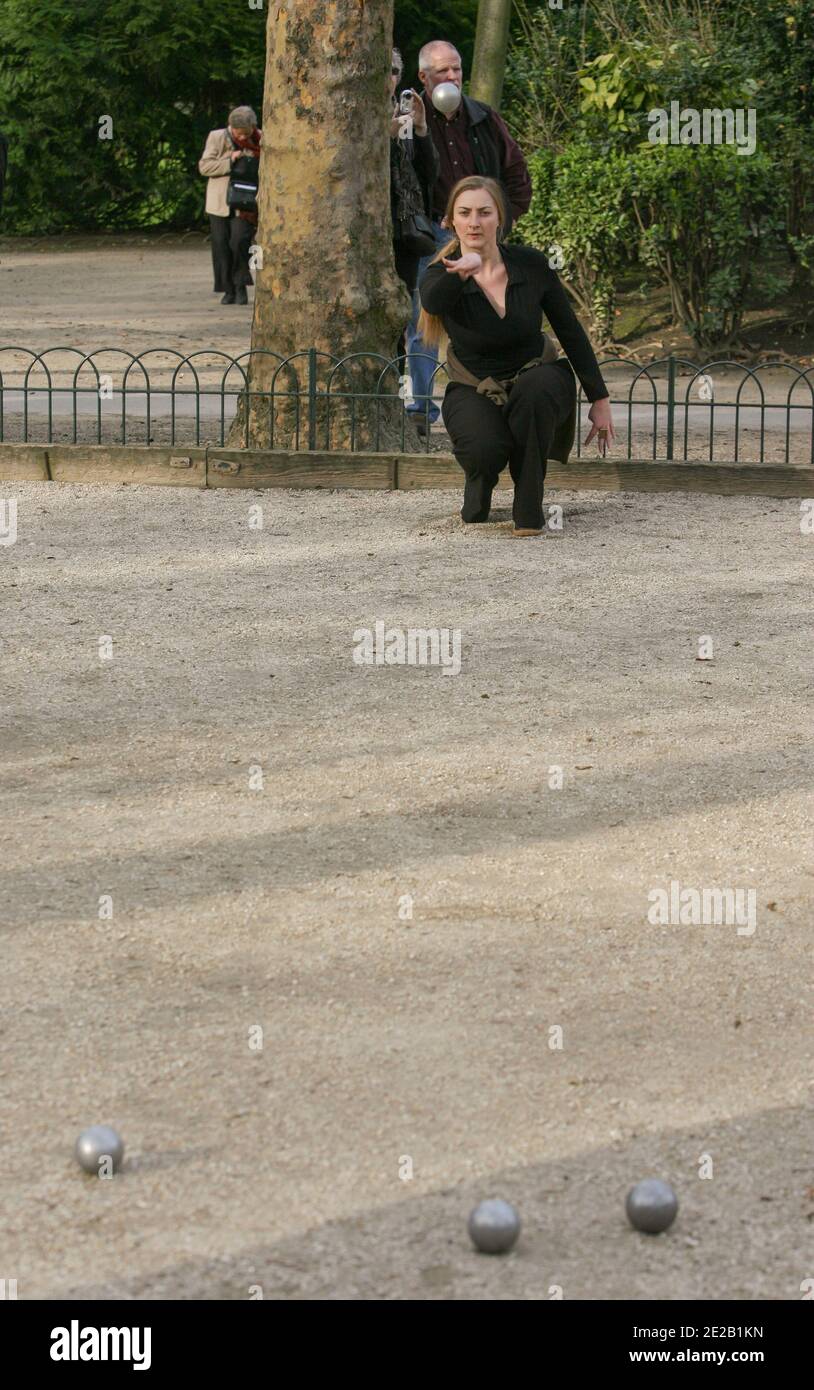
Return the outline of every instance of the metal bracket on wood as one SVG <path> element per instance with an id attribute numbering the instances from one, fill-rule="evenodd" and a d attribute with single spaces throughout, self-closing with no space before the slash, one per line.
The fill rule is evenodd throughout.
<path id="1" fill-rule="evenodd" d="M 170 458 L 169 465 L 172 468 L 190 468 L 192 465 L 192 459 L 188 456 L 177 456 Z"/>

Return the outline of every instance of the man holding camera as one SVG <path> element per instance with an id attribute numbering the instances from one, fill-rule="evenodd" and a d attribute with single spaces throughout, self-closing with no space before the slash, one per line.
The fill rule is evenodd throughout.
<path id="1" fill-rule="evenodd" d="M 249 267 L 249 249 L 257 224 L 257 208 L 256 201 L 261 135 L 255 112 L 249 106 L 240 106 L 230 113 L 227 127 L 210 131 L 199 165 L 199 172 L 208 178 L 205 210 L 209 216 L 215 292 L 222 292 L 222 304 L 248 304 L 246 288 L 254 282 Z"/>

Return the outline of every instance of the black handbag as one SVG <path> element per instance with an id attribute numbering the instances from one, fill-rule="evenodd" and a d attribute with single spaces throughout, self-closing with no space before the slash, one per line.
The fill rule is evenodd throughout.
<path id="1" fill-rule="evenodd" d="M 406 252 L 424 257 L 435 253 L 436 246 L 432 223 L 423 213 L 413 213 L 407 218 L 400 221 L 395 239 Z"/>
<path id="2" fill-rule="evenodd" d="M 232 162 L 226 196 L 227 206 L 238 210 L 257 213 L 257 194 L 259 183 L 259 159 L 245 155 Z M 229 139 L 235 149 L 240 149 L 229 132 Z"/>

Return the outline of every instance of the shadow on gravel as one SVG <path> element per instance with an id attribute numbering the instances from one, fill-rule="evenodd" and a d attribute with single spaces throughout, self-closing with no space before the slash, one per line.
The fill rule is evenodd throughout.
<path id="1" fill-rule="evenodd" d="M 698 810 L 776 798 L 810 790 L 810 769 L 798 750 L 789 745 L 747 755 L 741 747 L 714 760 L 654 763 L 648 771 L 593 768 L 591 778 L 580 782 L 580 794 L 566 798 L 542 798 L 536 786 L 524 792 L 515 787 L 505 796 L 490 794 L 409 814 L 409 809 L 360 814 L 349 804 L 345 819 L 320 826 L 233 833 L 226 818 L 207 836 L 174 849 L 101 849 L 82 856 L 0 868 L 1 921 L 31 924 L 85 919 L 102 882 L 120 903 L 157 910 L 207 901 L 215 894 L 274 884 L 277 891 L 301 888 L 332 880 L 337 874 L 429 872 L 431 864 L 448 856 L 471 857 L 510 848 L 566 843 L 618 825 L 657 824 Z"/>

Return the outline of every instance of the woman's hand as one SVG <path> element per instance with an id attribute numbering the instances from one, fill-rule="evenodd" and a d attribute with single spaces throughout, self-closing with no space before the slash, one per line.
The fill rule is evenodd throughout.
<path id="1" fill-rule="evenodd" d="M 583 447 L 587 447 L 596 435 L 598 452 L 605 457 L 609 444 L 616 438 L 612 420 L 611 408 L 609 398 L 605 397 L 593 403 L 588 412 L 588 418 L 593 423 Z"/>
<path id="2" fill-rule="evenodd" d="M 391 139 L 398 138 L 403 118 L 398 116 L 398 115 L 394 115 L 390 120 L 389 133 Z"/>
<path id="3" fill-rule="evenodd" d="M 426 109 L 423 101 L 421 97 L 418 93 L 413 93 L 413 99 L 412 118 L 413 118 L 415 134 L 422 137 L 426 135 L 428 130 Z"/>
<path id="4" fill-rule="evenodd" d="M 458 273 L 462 279 L 466 279 L 482 270 L 482 258 L 478 253 L 472 252 L 455 259 L 442 257 L 442 262 L 449 273 Z"/>

